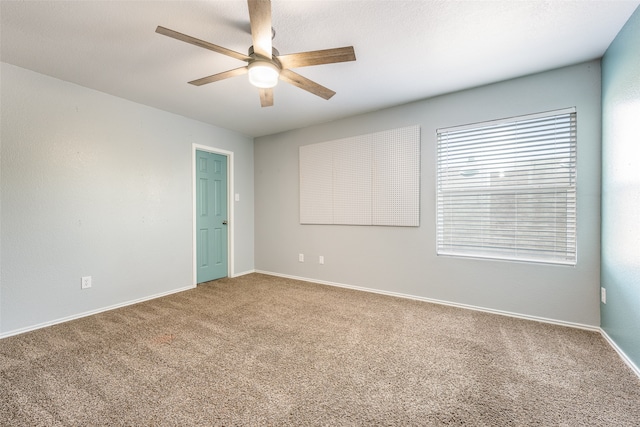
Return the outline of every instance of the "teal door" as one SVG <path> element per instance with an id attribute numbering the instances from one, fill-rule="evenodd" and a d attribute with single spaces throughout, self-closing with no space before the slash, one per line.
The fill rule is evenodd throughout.
<path id="1" fill-rule="evenodd" d="M 227 211 L 227 156 L 196 150 L 196 230 L 197 284 L 228 276 L 228 250 Z"/>

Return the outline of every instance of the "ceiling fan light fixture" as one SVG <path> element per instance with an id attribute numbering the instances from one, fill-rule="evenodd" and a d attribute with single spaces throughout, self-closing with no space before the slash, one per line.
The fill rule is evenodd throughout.
<path id="1" fill-rule="evenodd" d="M 279 78 L 280 70 L 276 65 L 268 61 L 258 60 L 248 65 L 248 74 L 250 83 L 256 87 L 265 89 L 272 88 L 276 86 Z"/>

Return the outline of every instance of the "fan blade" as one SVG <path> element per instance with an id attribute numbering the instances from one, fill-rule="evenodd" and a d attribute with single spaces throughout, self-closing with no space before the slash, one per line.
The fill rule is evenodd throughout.
<path id="1" fill-rule="evenodd" d="M 354 61 L 356 60 L 355 53 L 353 46 L 346 47 L 305 52 L 283 55 L 277 57 L 284 69 L 285 68 L 293 68 L 342 62 Z"/>
<path id="2" fill-rule="evenodd" d="M 258 55 L 268 59 L 272 59 L 272 31 L 271 4 L 270 0 L 248 0 L 248 5 L 251 29 L 254 52 Z"/>
<path id="3" fill-rule="evenodd" d="M 273 106 L 273 90 L 274 89 L 271 88 L 267 89 L 259 89 L 260 95 L 261 108 L 262 107 L 266 107 Z"/>
<path id="4" fill-rule="evenodd" d="M 158 25 L 155 32 L 163 35 L 207 49 L 219 53 L 241 60 L 248 62 L 251 58 L 244 54 L 210 43 L 184 34 Z"/>
<path id="5" fill-rule="evenodd" d="M 248 73 L 248 68 L 246 66 L 216 74 L 195 80 L 188 82 L 188 83 L 196 86 L 200 86 L 206 84 L 233 77 L 244 74 Z"/>
<path id="6" fill-rule="evenodd" d="M 280 78 L 284 81 L 298 87 L 311 93 L 321 97 L 327 100 L 331 98 L 335 93 L 335 92 L 308 79 L 292 71 L 287 69 L 283 69 L 280 74 Z"/>

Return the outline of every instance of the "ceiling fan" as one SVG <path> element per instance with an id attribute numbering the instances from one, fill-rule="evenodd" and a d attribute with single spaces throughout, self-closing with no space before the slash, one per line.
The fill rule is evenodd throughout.
<path id="1" fill-rule="evenodd" d="M 173 30 L 160 26 L 155 29 L 157 33 L 201 47 L 247 62 L 246 66 L 219 73 L 188 82 L 198 86 L 248 73 L 250 83 L 259 88 L 261 107 L 273 106 L 273 88 L 277 83 L 279 79 L 328 100 L 336 93 L 321 85 L 294 72 L 292 68 L 352 61 L 356 60 L 353 46 L 281 55 L 272 45 L 272 40 L 275 35 L 272 25 L 270 0 L 248 0 L 248 6 L 252 39 L 253 44 L 249 49 L 247 55 L 195 38 Z"/>

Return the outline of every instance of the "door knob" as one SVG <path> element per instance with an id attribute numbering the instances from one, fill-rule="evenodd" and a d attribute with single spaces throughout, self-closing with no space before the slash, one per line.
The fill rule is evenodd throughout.
<path id="1" fill-rule="evenodd" d="M 223 220 L 222 224 L 225 225 L 229 224 L 228 223 L 227 220 Z"/>

